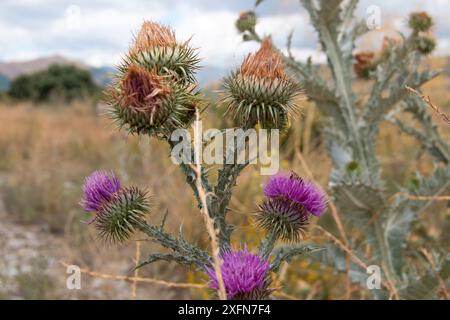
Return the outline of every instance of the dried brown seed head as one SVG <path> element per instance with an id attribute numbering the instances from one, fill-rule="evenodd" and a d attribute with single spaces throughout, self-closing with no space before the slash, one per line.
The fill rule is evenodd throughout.
<path id="1" fill-rule="evenodd" d="M 169 28 L 150 21 L 145 21 L 142 26 L 133 44 L 130 49 L 130 53 L 133 54 L 147 50 L 156 47 L 169 47 L 174 46 L 177 44 L 174 32 Z"/>
<path id="2" fill-rule="evenodd" d="M 273 49 L 272 44 L 270 39 L 266 38 L 263 41 L 259 50 L 256 52 L 248 55 L 241 65 L 239 73 L 245 76 L 253 76 L 258 78 L 269 79 L 273 80 L 276 79 L 285 79 L 286 77 L 283 61 L 277 52 Z"/>

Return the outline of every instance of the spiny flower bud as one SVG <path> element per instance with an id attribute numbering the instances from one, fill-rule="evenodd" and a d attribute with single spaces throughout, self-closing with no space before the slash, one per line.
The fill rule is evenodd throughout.
<path id="1" fill-rule="evenodd" d="M 410 14 L 408 21 L 408 26 L 416 32 L 425 32 L 429 30 L 433 25 L 433 21 L 431 17 L 425 12 L 415 12 Z"/>
<path id="2" fill-rule="evenodd" d="M 257 18 L 254 12 L 250 11 L 248 11 L 240 13 L 239 17 L 235 24 L 237 29 L 240 33 L 243 33 L 247 31 L 253 31 L 255 27 L 257 22 Z"/>
<path id="3" fill-rule="evenodd" d="M 415 49 L 421 53 L 422 54 L 427 55 L 433 52 L 436 46 L 436 42 L 434 38 L 430 36 L 417 36 L 414 40 Z"/>
<path id="4" fill-rule="evenodd" d="M 174 32 L 167 27 L 148 21 L 143 23 L 142 27 L 134 41 L 124 62 L 122 69 L 127 69 L 130 65 L 135 64 L 143 66 L 149 70 L 153 70 L 159 75 L 169 75 L 180 81 L 194 83 L 195 81 L 195 72 L 198 68 L 198 60 L 196 51 L 188 45 L 188 41 L 181 43 L 177 42 Z"/>
<path id="5" fill-rule="evenodd" d="M 248 251 L 246 246 L 242 251 L 228 251 L 221 255 L 223 262 L 221 266 L 221 271 L 226 293 L 229 300 L 262 300 L 268 297 L 272 290 L 268 289 L 268 272 L 270 268 L 269 262 L 265 260 L 258 255 L 253 254 Z M 216 276 L 215 269 L 207 266 L 206 271 L 210 279 L 210 286 L 214 289 L 219 289 L 218 281 Z"/>
<path id="6" fill-rule="evenodd" d="M 270 39 L 265 39 L 262 43 L 260 49 L 255 53 L 248 55 L 239 69 L 231 74 L 224 82 L 224 94 L 223 101 L 227 107 L 227 113 L 231 113 L 240 126 L 248 128 L 259 124 L 261 128 L 268 129 L 276 128 L 281 129 L 285 128 L 288 122 L 288 117 L 296 112 L 298 108 L 297 101 L 303 96 L 299 85 L 286 76 L 282 59 L 273 48 Z"/>
<path id="7" fill-rule="evenodd" d="M 147 193 L 135 187 L 123 188 L 109 201 L 100 209 L 94 222 L 96 227 L 99 231 L 101 237 L 108 241 L 115 242 L 123 242 L 129 239 L 135 231 L 141 224 L 145 223 L 145 216 L 150 212 L 150 202 Z"/>
<path id="8" fill-rule="evenodd" d="M 139 225 L 145 221 L 145 215 L 150 211 L 150 203 L 149 198 L 146 193 L 134 187 L 126 188 L 121 188 L 119 179 L 112 173 L 109 174 L 103 171 L 96 171 L 85 179 L 85 183 L 83 187 L 83 197 L 81 204 L 85 210 L 94 214 L 93 218 L 88 222 L 94 224 L 99 231 L 101 237 L 107 240 L 123 242 L 128 239 Z"/>
<path id="9" fill-rule="evenodd" d="M 323 213 L 326 207 L 325 193 L 322 189 L 310 182 L 304 180 L 294 173 L 290 175 L 281 174 L 270 177 L 264 188 L 265 201 L 259 206 L 260 212 L 257 217 L 258 222 L 260 226 L 270 232 L 274 232 L 277 237 L 285 240 L 298 241 L 304 233 L 311 215 L 319 216 Z"/>
<path id="10" fill-rule="evenodd" d="M 118 82 L 111 87 L 109 92 L 112 118 L 116 120 L 120 127 L 127 126 L 130 133 L 145 134 L 159 136 L 166 136 L 172 132 L 175 128 L 183 128 L 189 126 L 192 121 L 195 114 L 195 110 L 198 99 L 193 91 L 192 87 L 186 84 L 175 84 L 154 72 L 140 66 L 132 65 L 124 73 L 119 76 Z"/>

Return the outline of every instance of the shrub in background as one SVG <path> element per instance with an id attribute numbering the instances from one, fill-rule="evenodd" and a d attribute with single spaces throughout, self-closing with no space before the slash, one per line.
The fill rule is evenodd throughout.
<path id="1" fill-rule="evenodd" d="M 84 97 L 90 97 L 95 94 L 98 90 L 89 72 L 72 65 L 56 65 L 50 66 L 47 70 L 41 71 L 28 75 L 21 75 L 12 81 L 8 90 L 8 95 L 12 98 L 19 100 L 31 100 L 37 103 L 52 101 L 60 101 L 69 102 Z"/>

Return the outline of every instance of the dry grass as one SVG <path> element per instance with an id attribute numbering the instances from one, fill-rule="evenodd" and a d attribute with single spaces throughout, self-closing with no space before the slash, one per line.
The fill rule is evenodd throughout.
<path id="1" fill-rule="evenodd" d="M 129 136 L 119 133 L 106 117 L 98 117 L 87 104 L 76 104 L 68 108 L 53 110 L 44 107 L 38 108 L 28 105 L 0 106 L 0 195 L 3 199 L 9 223 L 20 224 L 27 228 L 32 225 L 45 225 L 49 227 L 48 236 L 56 246 L 48 250 L 48 259 L 60 259 L 92 270 L 134 279 L 128 271 L 135 263 L 133 259 L 136 255 L 134 242 L 118 248 L 104 245 L 98 241 L 92 228 L 79 222 L 86 218 L 78 204 L 81 194 L 81 186 L 84 176 L 97 169 L 115 170 L 126 184 L 132 183 L 150 190 L 155 196 L 157 206 L 149 219 L 158 224 L 167 210 L 169 214 L 167 228 L 176 233 L 181 225 L 187 238 L 208 247 L 207 235 L 198 223 L 200 218 L 189 188 L 177 168 L 170 161 L 167 146 L 162 142 Z M 331 167 L 325 152 L 321 134 L 322 119 L 313 106 L 305 105 L 302 117 L 293 123 L 289 133 L 282 138 L 281 169 L 295 171 L 302 176 L 311 176 L 325 187 Z M 70 292 L 64 288 L 65 270 L 60 264 L 51 264 L 46 268 L 57 274 L 56 281 L 45 281 L 45 297 L 80 298 L 207 298 L 205 290 L 178 288 L 164 288 L 150 285 L 140 285 L 131 292 L 129 283 L 90 278 L 83 278 L 84 287 L 80 291 Z M 354 287 L 338 276 L 302 261 L 291 265 L 276 282 L 282 287 L 284 297 L 309 299 L 354 297 L 363 298 Z M 394 190 L 395 184 L 408 182 L 415 169 L 427 174 L 433 169 L 428 156 L 418 156 L 417 141 L 398 132 L 392 125 L 384 124 L 380 134 L 379 154 L 388 186 Z M 236 242 L 247 241 L 251 247 L 264 236 L 255 229 L 251 213 L 262 198 L 262 184 L 264 180 L 256 166 L 250 166 L 241 176 L 230 206 L 230 220 L 238 226 L 232 240 Z M 193 271 L 171 264 L 157 263 L 139 270 L 139 276 L 174 282 L 204 283 L 204 279 Z M 449 77 L 439 77 L 426 86 L 426 92 L 443 112 L 450 112 Z M 423 225 L 431 236 L 441 237 L 443 216 L 447 210 L 444 201 L 429 207 L 423 215 L 428 217 Z M 340 231 L 330 213 L 321 218 L 321 225 L 331 234 L 340 236 Z M 213 111 L 208 111 L 204 127 L 221 126 L 225 120 Z M 450 138 L 450 128 L 434 113 L 434 118 L 445 136 Z M 142 242 L 141 255 L 160 249 L 149 243 Z M 319 242 L 326 238 L 322 233 L 313 232 L 309 235 Z M 317 221 L 313 221 L 311 229 L 316 230 Z M 38 290 L 28 295 L 43 294 Z M 28 279 L 22 274 L 18 280 Z M 433 63 L 443 65 L 442 60 Z"/>

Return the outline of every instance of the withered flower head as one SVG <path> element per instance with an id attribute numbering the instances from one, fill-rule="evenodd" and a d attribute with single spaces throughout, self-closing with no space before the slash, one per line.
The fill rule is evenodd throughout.
<path id="1" fill-rule="evenodd" d="M 249 54 L 242 63 L 239 72 L 244 76 L 253 76 L 260 79 L 285 79 L 286 77 L 283 61 L 282 60 L 278 53 L 276 53 L 272 46 L 271 40 L 267 38 L 263 40 L 260 48 L 257 52 Z"/>
<path id="2" fill-rule="evenodd" d="M 161 77 L 143 68 L 132 65 L 128 70 L 124 77 L 120 82 L 121 91 L 122 93 L 123 105 L 132 110 L 138 112 L 149 112 L 154 113 L 171 91 L 170 88 L 161 81 Z"/>
<path id="3" fill-rule="evenodd" d="M 160 76 L 154 71 L 138 65 L 132 64 L 119 76 L 119 80 L 111 87 L 109 92 L 112 118 L 116 120 L 120 127 L 126 126 L 129 132 L 139 134 L 143 133 L 151 135 L 166 137 L 172 130 L 189 126 L 193 119 L 198 101 L 197 94 L 193 91 L 194 87 L 186 84 L 174 82 L 169 76 Z"/>
<path id="4" fill-rule="evenodd" d="M 190 125 L 194 117 L 196 107 L 200 101 L 195 88 L 195 75 L 198 61 L 196 51 L 188 46 L 188 42 L 178 43 L 174 33 L 171 29 L 153 22 L 148 21 L 143 23 L 142 27 L 133 42 L 128 53 L 118 67 L 118 76 L 108 92 L 112 116 L 120 127 L 126 127 L 130 133 L 145 134 L 162 138 L 167 138 L 171 131 L 178 128 L 184 128 Z"/>
<path id="5" fill-rule="evenodd" d="M 145 51 L 151 49 L 155 47 L 172 47 L 177 44 L 174 32 L 169 28 L 150 21 L 145 21 L 142 26 L 133 44 L 130 49 L 130 53 L 134 54 L 140 52 Z"/>
<path id="6" fill-rule="evenodd" d="M 291 115 L 295 114 L 299 107 L 297 103 L 303 96 L 299 84 L 295 82 L 286 75 L 282 59 L 272 46 L 270 39 L 265 39 L 262 43 L 260 49 L 256 52 L 247 56 L 238 70 L 234 72 L 224 81 L 225 93 L 223 100 L 227 107 L 227 112 L 232 114 L 238 125 L 245 127 L 252 127 L 259 124 L 261 128 L 268 129 L 286 129 Z"/>

